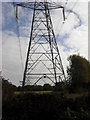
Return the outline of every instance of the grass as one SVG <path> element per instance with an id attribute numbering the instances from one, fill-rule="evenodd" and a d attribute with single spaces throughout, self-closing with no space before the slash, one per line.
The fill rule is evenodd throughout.
<path id="1" fill-rule="evenodd" d="M 69 94 L 69 93 L 65 95 L 67 98 L 70 98 L 74 100 L 77 98 L 83 97 L 84 96 L 88 96 L 88 92 L 84 92 L 82 93 L 73 93 Z"/>
<path id="2" fill-rule="evenodd" d="M 26 93 L 39 94 L 49 94 L 53 92 L 54 91 L 33 91 L 21 92 L 16 91 L 16 92 L 13 93 L 16 95 L 25 94 Z"/>
<path id="3" fill-rule="evenodd" d="M 63 96 L 66 98 L 69 99 L 69 98 L 74 100 L 81 97 L 86 96 L 87 97 L 88 96 L 88 92 L 78 93 L 65 93 L 62 95 L 60 91 L 59 92 L 53 91 L 32 91 L 20 92 L 16 91 L 15 93 L 14 91 L 14 95 L 18 96 L 16 95 L 18 95 L 30 93 L 31 94 L 43 95 L 44 94 L 54 94 L 52 93 L 57 94 Z"/>

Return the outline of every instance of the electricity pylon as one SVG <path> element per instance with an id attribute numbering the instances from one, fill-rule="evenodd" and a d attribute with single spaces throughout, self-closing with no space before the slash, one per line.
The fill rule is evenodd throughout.
<path id="1" fill-rule="evenodd" d="M 62 62 L 59 51 L 56 40 L 55 35 L 53 30 L 53 26 L 52 21 L 50 15 L 50 10 L 52 9 L 56 9 L 61 8 L 62 10 L 63 16 L 65 21 L 64 7 L 58 4 L 48 2 L 45 0 L 44 2 L 40 2 L 34 1 L 36 2 L 21 3 L 17 4 L 17 6 L 21 6 L 27 8 L 33 9 L 33 15 L 31 31 L 30 38 L 27 55 L 26 61 L 24 74 L 23 77 L 23 82 L 22 86 L 24 86 L 27 84 L 35 85 L 36 84 L 43 84 L 43 82 L 46 83 L 54 84 L 61 81 L 65 81 L 65 75 L 63 67 Z"/>

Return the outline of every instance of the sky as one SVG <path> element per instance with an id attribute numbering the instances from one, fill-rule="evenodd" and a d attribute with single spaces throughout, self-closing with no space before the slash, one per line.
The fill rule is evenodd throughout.
<path id="1" fill-rule="evenodd" d="M 2 56 L 2 59 L 0 59 L 0 63 L 3 62 L 0 65 L 0 69 L 2 69 L 2 73 L 4 77 L 14 84 L 19 85 L 20 85 L 19 81 L 21 81 L 23 77 L 23 73 L 24 69 L 26 56 L 29 39 L 30 34 L 30 30 L 32 18 L 32 10 L 31 10 L 20 8 L 19 9 L 18 18 L 19 16 L 18 25 L 17 23 L 15 13 L 15 8 L 13 4 L 5 0 L 6 1 L 1 4 L 0 2 L 0 5 L 2 5 L 2 11 L 0 10 L 0 20 L 0 24 L 2 24 L 2 28 L 0 28 L 0 36 L 2 36 L 2 38 L 0 40 L 0 44 L 2 47 L 0 46 L 0 56 Z M 66 19 L 64 23 L 63 22 L 62 12 L 60 9 L 56 10 L 53 10 L 49 13 L 51 13 L 51 17 L 53 24 L 54 31 L 56 36 L 56 41 L 57 39 L 58 46 L 63 63 L 64 68 L 66 74 L 66 69 L 68 64 L 69 64 L 67 60 L 68 57 L 73 54 L 78 54 L 88 59 L 88 2 L 77 0 L 72 0 L 74 2 L 71 2 L 71 0 L 64 0 L 66 2 L 62 2 L 60 1 L 62 0 L 48 0 L 51 2 L 53 1 L 57 3 L 57 2 L 61 2 L 61 3 L 61 4 L 65 6 L 65 13 Z M 67 4 L 64 3 L 67 2 Z M 7 13 L 6 11 L 7 9 Z M 19 35 L 19 39 L 18 37 Z"/>

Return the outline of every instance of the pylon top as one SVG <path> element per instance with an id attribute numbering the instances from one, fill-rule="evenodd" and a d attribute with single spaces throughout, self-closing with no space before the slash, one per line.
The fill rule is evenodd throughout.
<path id="1" fill-rule="evenodd" d="M 63 8 L 64 9 L 63 5 L 62 7 L 58 2 L 58 4 L 54 2 L 50 3 L 52 2 L 43 1 L 45 2 L 39 2 L 35 1 L 35 2 L 26 2 L 18 3 L 17 6 L 19 6 L 27 8 L 34 9 L 34 6 L 36 2 L 36 7 L 37 5 L 36 9 L 38 10 L 42 10 L 46 8 L 43 6 L 47 4 L 48 5 L 48 9 L 51 9 L 49 10 L 54 9 Z M 39 9 L 38 6 L 41 6 Z"/>

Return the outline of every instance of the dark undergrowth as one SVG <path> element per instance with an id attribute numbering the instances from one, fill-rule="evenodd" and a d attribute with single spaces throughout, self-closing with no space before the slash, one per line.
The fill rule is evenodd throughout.
<path id="1" fill-rule="evenodd" d="M 66 97 L 58 92 L 50 92 L 46 94 L 44 94 L 28 93 L 22 94 L 24 93 L 15 95 L 13 97 L 6 99 L 8 100 L 3 100 L 3 116 L 2 120 L 90 120 L 90 95 L 79 97 L 78 97 L 74 99 Z"/>

